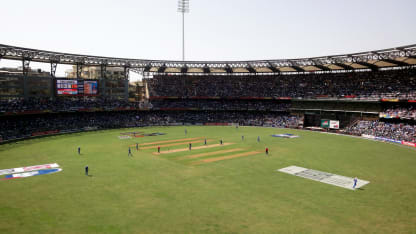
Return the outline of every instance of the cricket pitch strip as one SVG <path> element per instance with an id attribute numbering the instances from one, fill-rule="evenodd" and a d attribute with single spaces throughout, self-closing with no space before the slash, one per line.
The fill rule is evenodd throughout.
<path id="1" fill-rule="evenodd" d="M 248 152 L 231 155 L 227 156 L 212 158 L 210 158 L 198 161 L 191 163 L 191 165 L 196 165 L 213 162 L 225 160 L 241 157 L 243 157 L 258 154 L 262 152 L 256 151 L 250 151 L 252 152 Z"/>
<path id="2" fill-rule="evenodd" d="M 226 146 L 234 144 L 235 143 L 226 143 L 222 144 L 218 144 L 206 145 L 202 146 L 192 147 L 192 150 L 204 149 L 209 148 L 217 147 Z M 190 151 L 189 148 L 182 148 L 178 149 L 175 149 L 166 151 L 162 151 L 159 153 L 155 152 L 153 153 L 154 155 L 167 154 L 179 152 Z M 158 147 L 154 147 L 152 148 L 156 148 Z"/>

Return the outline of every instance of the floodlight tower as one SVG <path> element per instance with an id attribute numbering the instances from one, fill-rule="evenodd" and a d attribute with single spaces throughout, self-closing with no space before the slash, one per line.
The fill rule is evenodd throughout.
<path id="1" fill-rule="evenodd" d="M 182 13 L 182 48 L 182 60 L 185 61 L 185 13 L 189 13 L 189 0 L 178 0 L 178 12 Z"/>

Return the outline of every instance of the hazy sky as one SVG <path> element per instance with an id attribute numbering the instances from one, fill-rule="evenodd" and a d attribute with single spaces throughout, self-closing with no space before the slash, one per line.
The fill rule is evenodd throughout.
<path id="1" fill-rule="evenodd" d="M 415 0 L 293 0 L 287 1 L 273 0 L 190 0 L 190 13 L 186 15 L 186 60 L 241 60 L 295 58 L 337 54 L 387 48 L 416 43 Z M 70 0 L 2 0 L 0 18 L 1 25 L 0 44 L 4 44 L 63 52 L 133 58 L 180 60 L 182 47 L 181 16 L 177 11 L 177 0 Z M 5 61 L 1 61 L 0 66 L 9 65 Z M 62 74 L 62 67 L 58 72 Z"/>

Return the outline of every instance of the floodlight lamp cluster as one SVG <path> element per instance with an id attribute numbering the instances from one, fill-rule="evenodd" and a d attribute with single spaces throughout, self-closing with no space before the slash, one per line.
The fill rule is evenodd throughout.
<path id="1" fill-rule="evenodd" d="M 189 8 L 189 0 L 179 0 L 178 3 L 178 12 L 183 13 L 189 13 L 190 9 Z"/>

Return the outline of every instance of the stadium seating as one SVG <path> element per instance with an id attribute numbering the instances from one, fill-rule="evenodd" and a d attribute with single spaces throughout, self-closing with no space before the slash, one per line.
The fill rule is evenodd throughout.
<path id="1" fill-rule="evenodd" d="M 114 112 L 85 112 L 63 113 L 36 115 L 25 115 L 9 116 L 3 117 L 0 123 L 0 136 L 5 140 L 11 140 L 21 138 L 27 138 L 33 136 L 70 132 L 77 132 L 87 130 L 108 129 L 113 128 L 136 127 L 155 125 L 172 125 L 195 124 L 220 124 L 237 123 L 241 125 L 252 126 L 268 126 L 293 128 L 298 127 L 299 119 L 295 116 L 290 116 L 285 114 L 262 112 L 228 111 L 223 111 L 219 112 L 215 111 L 122 111 Z"/>
<path id="2" fill-rule="evenodd" d="M 416 111 L 415 107 L 411 106 L 404 107 L 398 106 L 395 107 L 387 108 L 380 113 L 380 117 L 383 118 L 390 119 L 394 118 L 412 120 L 416 120 Z"/>
<path id="3" fill-rule="evenodd" d="M 242 110 L 273 111 L 288 111 L 291 105 L 289 102 L 278 102 L 275 100 L 268 100 L 270 101 L 262 100 L 233 100 L 227 99 L 219 100 L 189 99 L 166 99 L 162 100 L 152 100 L 151 102 L 153 109 L 187 109 L 210 110 Z"/>
<path id="4" fill-rule="evenodd" d="M 232 97 L 236 98 L 247 97 L 263 98 L 276 97 L 305 98 L 319 98 L 323 97 L 340 98 L 353 98 L 370 99 L 391 98 L 416 99 L 416 76 L 414 68 L 408 70 L 373 72 L 322 74 L 308 74 L 276 76 L 266 76 L 262 75 L 256 76 L 179 76 L 157 75 L 152 79 L 148 79 L 150 96 L 163 97 Z"/>
<path id="5" fill-rule="evenodd" d="M 361 136 L 362 134 L 369 135 L 377 137 L 382 137 L 394 140 L 413 142 L 416 142 L 416 125 L 407 124 L 401 123 L 391 123 L 378 121 L 363 121 L 365 120 L 357 122 L 354 126 L 352 126 L 346 129 L 346 132 L 350 134 Z"/>
<path id="6" fill-rule="evenodd" d="M 63 98 L 55 100 L 51 100 L 39 98 L 34 98 L 26 100 L 20 99 L 4 100 L 0 101 L 0 112 L 21 112 L 46 111 L 58 112 L 73 111 L 85 109 L 95 109 L 93 108 L 109 109 L 111 110 L 119 108 L 137 108 L 141 107 L 144 103 L 131 103 L 126 101 L 120 100 L 113 100 L 100 98 L 88 99 L 73 98 L 67 99 Z"/>
<path id="7" fill-rule="evenodd" d="M 347 134 L 360 135 L 364 134 L 414 142 L 416 141 L 416 109 L 413 105 L 416 101 L 416 69 L 411 69 L 382 71 L 281 75 L 245 75 L 241 76 L 209 75 L 190 76 L 174 75 L 155 75 L 153 79 L 145 79 L 150 97 L 148 102 L 129 102 L 125 100 L 107 99 L 103 97 L 58 97 L 54 100 L 41 98 L 21 99 L 0 99 L 0 138 L 4 141 L 41 135 L 99 129 L 146 126 L 151 125 L 211 124 L 236 123 L 241 125 L 287 127 L 296 128 L 302 125 L 305 116 L 314 117 L 305 122 L 316 124 L 322 118 L 333 119 L 338 119 Z M 375 120 L 359 121 L 364 116 L 373 116 Z"/>

